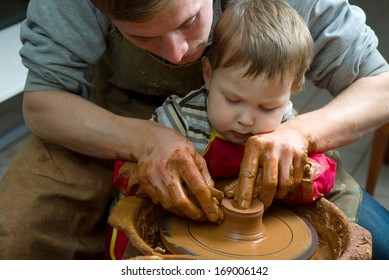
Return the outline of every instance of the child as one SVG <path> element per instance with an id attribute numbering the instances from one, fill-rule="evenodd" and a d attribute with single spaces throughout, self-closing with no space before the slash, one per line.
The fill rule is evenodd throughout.
<path id="1" fill-rule="evenodd" d="M 308 68 L 313 56 L 313 42 L 308 29 L 296 11 L 282 0 L 241 0 L 239 1 L 230 1 L 216 25 L 211 49 L 203 58 L 203 74 L 205 85 L 183 97 L 171 96 L 155 112 L 151 119 L 178 131 L 187 137 L 206 160 L 208 169 L 213 179 L 237 178 L 244 151 L 244 145 L 248 138 L 253 135 L 270 132 L 276 129 L 280 123 L 293 118 L 292 106 L 290 95 L 301 90 L 304 83 L 304 75 Z M 335 163 L 323 154 L 310 155 L 309 163 L 304 179 L 309 180 L 286 195 L 283 200 L 292 203 L 308 203 L 328 194 L 334 183 Z M 136 179 L 136 163 L 117 162 L 115 168 L 115 184 L 125 195 L 142 194 Z M 125 249 L 111 246 L 110 258 L 121 258 Z M 266 208 L 272 202 L 264 202 Z M 117 243 L 120 236 L 115 234 Z"/>

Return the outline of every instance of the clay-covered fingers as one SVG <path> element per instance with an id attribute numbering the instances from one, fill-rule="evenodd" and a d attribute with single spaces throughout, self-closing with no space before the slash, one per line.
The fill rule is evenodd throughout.
<path id="1" fill-rule="evenodd" d="M 196 154 L 194 157 L 186 157 L 185 155 L 179 160 L 180 164 L 176 168 L 183 180 L 186 184 L 188 190 L 195 199 L 210 222 L 220 222 L 224 217 L 222 212 L 218 205 L 213 198 L 219 198 L 223 196 L 222 192 L 214 188 L 214 184 L 207 170 L 206 164 L 204 159 L 200 156 Z"/>
<path id="2" fill-rule="evenodd" d="M 269 134 L 257 135 L 250 138 L 246 144 L 239 177 L 239 184 L 235 198 L 239 207 L 245 209 L 250 207 L 252 199 L 257 197 L 264 203 L 264 207 L 268 208 L 271 204 L 274 198 L 283 198 L 300 185 L 304 175 L 304 168 L 308 158 L 307 151 L 303 148 L 295 148 L 300 146 L 300 143 L 294 143 L 288 140 L 284 136 L 278 139 L 271 137 L 275 134 Z M 235 188 L 231 188 L 226 195 L 231 196 Z"/>
<path id="3" fill-rule="evenodd" d="M 162 207 L 169 204 L 165 202 L 168 198 L 168 193 L 165 186 L 161 186 L 163 185 L 157 181 L 153 181 L 153 178 L 158 178 L 162 183 L 163 179 L 161 170 L 157 170 L 153 169 L 149 164 L 138 164 L 138 172 L 137 177 L 142 190 L 151 199 L 153 203 L 158 204 L 162 204 Z M 166 177 L 164 181 L 167 181 Z"/>
<path id="4" fill-rule="evenodd" d="M 181 216 L 187 217 L 193 220 L 203 221 L 207 220 L 201 208 L 199 208 L 196 202 L 191 200 L 184 186 L 185 183 L 181 183 L 181 179 L 177 179 L 172 181 L 168 183 L 166 187 L 168 191 L 170 200 L 164 207 L 177 214 Z M 180 178 L 177 175 L 176 178 Z"/>
<path id="5" fill-rule="evenodd" d="M 295 168 L 293 164 L 293 159 L 291 154 L 289 153 L 285 153 L 285 156 L 280 160 L 278 168 L 279 168 L 278 183 L 276 191 L 274 195 L 275 198 L 280 199 L 284 198 L 293 188 L 294 184 L 294 176 Z"/>
<path id="6" fill-rule="evenodd" d="M 218 201 L 220 203 L 224 198 L 224 192 L 219 190 L 212 186 L 213 187 L 209 187 L 212 197 Z"/>
<path id="7" fill-rule="evenodd" d="M 237 179 L 232 182 L 228 184 L 224 187 L 224 194 L 229 198 L 235 198 L 235 196 L 238 190 L 239 183 L 239 179 Z"/>
<path id="8" fill-rule="evenodd" d="M 195 220 L 207 220 L 203 212 L 194 202 L 190 200 L 177 170 L 159 169 L 154 171 L 153 177 L 147 175 L 147 172 L 150 172 L 150 169 L 144 168 L 142 164 L 139 168 L 138 178 L 142 189 L 153 202 L 153 203 L 160 204 L 167 210 L 176 214 L 182 217 L 189 218 Z"/>
<path id="9" fill-rule="evenodd" d="M 298 154 L 298 156 L 294 158 L 293 164 L 294 168 L 294 187 L 296 187 L 301 184 L 303 178 L 306 171 L 307 164 L 309 159 L 307 150 L 303 149 L 301 152 L 301 154 Z"/>
<path id="10" fill-rule="evenodd" d="M 254 186 L 258 170 L 261 151 L 260 143 L 255 140 L 257 139 L 252 137 L 248 139 L 246 144 L 244 154 L 241 165 L 240 169 L 239 178 L 239 186 L 235 198 L 238 207 L 242 209 L 248 209 L 251 205 L 252 197 L 253 199 Z"/>
<path id="11" fill-rule="evenodd" d="M 238 190 L 239 184 L 239 178 L 235 180 L 224 186 L 224 193 L 226 197 L 231 198 L 235 198 Z M 252 197 L 252 199 L 258 198 L 258 196 L 262 189 L 262 168 L 258 168 L 258 170 L 257 175 L 255 180 L 254 189 Z"/>
<path id="12" fill-rule="evenodd" d="M 306 165 L 308 158 L 306 151 L 302 150 L 300 151 L 287 151 L 283 153 L 285 156 L 281 158 L 279 165 L 279 176 L 277 189 L 275 194 L 275 198 L 282 199 L 286 197 L 288 193 L 292 192 L 300 186 L 304 175 Z"/>
<path id="13" fill-rule="evenodd" d="M 135 158 L 137 159 L 139 168 L 138 173 L 138 179 L 142 189 L 155 203 L 160 203 L 164 208 L 184 217 L 195 220 L 203 220 L 207 219 L 214 222 L 218 222 L 222 217 L 217 201 L 220 196 L 217 190 L 213 190 L 213 183 L 206 166 L 205 160 L 200 156 L 191 142 L 180 133 L 172 129 L 164 127 L 156 123 L 150 122 L 149 127 L 146 134 L 153 137 L 145 137 L 144 142 L 139 145 L 139 149 Z"/>
<path id="14" fill-rule="evenodd" d="M 211 193 L 211 196 L 217 200 L 219 202 L 221 202 L 224 197 L 224 192 L 219 190 L 215 188 L 215 184 L 208 171 L 205 159 L 203 157 L 196 153 L 195 156 L 195 162 L 200 172 L 203 179 Z"/>
<path id="15" fill-rule="evenodd" d="M 258 198 L 260 193 L 262 192 L 263 176 L 263 168 L 258 168 L 258 172 L 256 178 L 254 188 L 253 199 L 256 198 Z"/>
<path id="16" fill-rule="evenodd" d="M 263 202 L 265 210 L 266 209 L 271 205 L 277 189 L 278 183 L 278 162 L 276 158 L 270 157 L 272 158 L 267 158 L 263 163 L 262 176 L 261 189 L 259 193 L 258 194 L 258 198 Z"/>

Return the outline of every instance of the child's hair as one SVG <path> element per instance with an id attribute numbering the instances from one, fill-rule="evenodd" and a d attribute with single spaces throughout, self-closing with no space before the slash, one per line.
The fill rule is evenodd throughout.
<path id="1" fill-rule="evenodd" d="M 210 52 L 207 56 L 213 69 L 220 67 L 246 67 L 245 77 L 256 77 L 262 75 L 271 82 L 282 82 L 286 78 L 292 77 L 295 81 L 292 87 L 294 92 L 301 90 L 304 83 L 304 76 L 313 58 L 314 46 L 309 30 L 300 15 L 284 1 L 280 0 L 230 0 L 225 10 L 221 16 L 215 28 L 213 42 Z"/>
<path id="2" fill-rule="evenodd" d="M 141 23 L 145 22 L 150 19 L 156 14 L 163 11 L 173 3 L 180 0 L 91 0 L 92 3 L 99 9 L 101 13 L 110 18 L 121 21 L 127 21 Z"/>

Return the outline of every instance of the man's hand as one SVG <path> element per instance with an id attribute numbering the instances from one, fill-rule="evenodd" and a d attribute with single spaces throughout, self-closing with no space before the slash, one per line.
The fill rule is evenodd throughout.
<path id="1" fill-rule="evenodd" d="M 184 137 L 176 131 L 160 126 L 157 127 L 153 137 L 146 137 L 142 146 L 143 150 L 139 152 L 137 178 L 143 192 L 155 203 L 159 203 L 166 209 L 178 215 L 195 220 L 217 222 L 221 222 L 224 218 L 223 214 L 218 205 L 218 201 L 223 198 L 223 192 L 214 188 L 214 183 L 207 169 L 205 160 L 197 152 L 193 145 Z"/>

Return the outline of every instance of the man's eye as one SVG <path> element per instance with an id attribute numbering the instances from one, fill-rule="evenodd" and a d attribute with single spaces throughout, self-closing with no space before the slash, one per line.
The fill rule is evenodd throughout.
<path id="1" fill-rule="evenodd" d="M 198 15 L 195 16 L 188 21 L 183 25 L 180 27 L 184 29 L 189 29 L 194 27 L 197 22 L 198 17 L 196 16 Z"/>
<path id="2" fill-rule="evenodd" d="M 139 42 L 148 42 L 149 40 L 149 38 L 136 37 L 132 39 L 135 40 Z"/>

